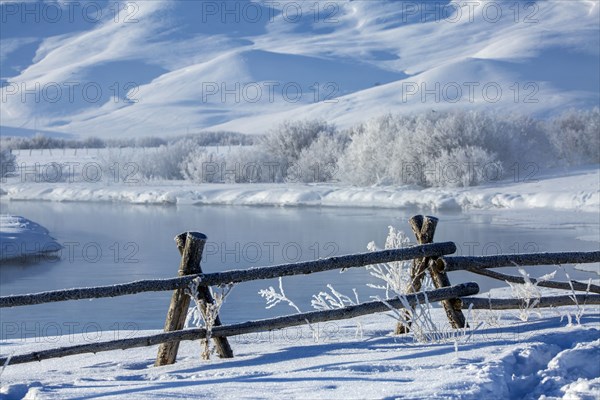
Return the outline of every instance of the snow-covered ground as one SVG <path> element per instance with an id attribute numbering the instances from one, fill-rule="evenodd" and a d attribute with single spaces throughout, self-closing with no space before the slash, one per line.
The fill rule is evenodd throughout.
<path id="1" fill-rule="evenodd" d="M 62 246 L 51 237 L 49 231 L 42 226 L 21 216 L 0 215 L 0 260 L 18 259 L 29 259 L 44 255 L 45 257 L 62 249 Z"/>
<path id="2" fill-rule="evenodd" d="M 416 343 L 412 338 L 389 335 L 395 321 L 381 314 L 313 326 L 320 333 L 317 339 L 307 327 L 229 338 L 235 354 L 234 359 L 224 360 L 215 356 L 209 361 L 201 361 L 199 342 L 181 342 L 177 364 L 153 368 L 157 347 L 153 347 L 84 355 L 6 367 L 1 377 L 0 397 L 4 399 L 103 398 L 155 399 L 172 398 L 224 398 L 359 399 L 369 398 L 446 399 L 552 399 L 556 398 L 593 400 L 600 397 L 600 308 L 588 305 L 580 323 L 568 324 L 567 313 L 575 314 L 575 308 L 544 311 L 542 317 L 532 314 L 528 322 L 519 321 L 514 312 L 472 312 L 470 330 L 456 333 L 447 328 L 447 339 L 438 343 Z M 69 345 L 94 340 L 96 334 L 3 341 L 2 354 L 17 354 L 60 345 Z M 108 332 L 101 337 L 122 338 L 152 332 Z M 433 315 L 441 327 L 445 325 L 443 311 L 435 308 Z M 359 322 L 364 332 L 356 337 L 356 327 Z"/>

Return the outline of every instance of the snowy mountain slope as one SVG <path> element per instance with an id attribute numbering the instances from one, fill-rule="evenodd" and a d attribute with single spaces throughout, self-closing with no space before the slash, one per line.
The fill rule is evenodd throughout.
<path id="1" fill-rule="evenodd" d="M 2 94 L 1 125 L 107 137 L 181 134 L 193 129 L 229 129 L 252 133 L 261 132 L 283 119 L 327 118 L 344 127 L 382 113 L 465 107 L 486 108 L 549 115 L 565 108 L 597 105 L 600 98 L 600 8 L 597 1 L 460 1 L 456 2 L 346 1 L 310 3 L 285 1 L 225 2 L 82 2 L 79 7 L 65 2 L 21 3 L 3 2 L 0 46 Z"/>

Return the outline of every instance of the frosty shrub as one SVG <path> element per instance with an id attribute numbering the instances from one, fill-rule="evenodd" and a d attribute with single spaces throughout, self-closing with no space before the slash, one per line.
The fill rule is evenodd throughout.
<path id="1" fill-rule="evenodd" d="M 412 261 L 398 261 L 373 265 L 365 267 L 370 274 L 384 283 L 376 284 L 367 284 L 367 286 L 384 291 L 385 297 L 371 296 L 376 300 L 384 302 L 391 311 L 389 315 L 405 328 L 405 332 L 410 332 L 416 341 L 425 343 L 442 341 L 448 339 L 447 335 L 440 331 L 435 324 L 431 316 L 431 305 L 425 295 L 425 303 L 418 303 L 412 306 L 406 296 L 414 286 L 412 280 L 411 273 Z M 407 247 L 410 242 L 408 237 L 401 231 L 389 226 L 384 249 L 394 249 Z M 396 309 L 384 300 L 395 296 L 403 303 L 404 309 Z M 426 276 L 421 287 L 423 291 L 433 288 L 430 277 Z M 373 241 L 367 245 L 368 250 L 373 251 L 379 250 Z"/>
<path id="2" fill-rule="evenodd" d="M 397 297 L 403 305 L 403 309 L 397 309 L 393 307 L 383 299 L 377 297 L 376 299 L 383 302 L 389 308 L 391 312 L 390 316 L 405 327 L 406 331 L 410 333 L 414 341 L 420 343 L 443 343 L 456 336 L 451 332 L 445 332 L 439 329 L 435 323 L 431 313 L 432 307 L 425 293 L 425 299 L 423 303 L 417 302 L 413 307 L 410 303 L 406 295 L 398 293 Z"/>
<path id="3" fill-rule="evenodd" d="M 340 173 L 343 180 L 353 184 L 362 186 L 391 183 L 390 179 L 392 174 L 390 162 L 394 157 L 397 140 L 404 121 L 391 115 L 387 115 L 376 119 L 373 119 L 354 128 L 350 132 L 350 142 L 339 162 Z"/>
<path id="4" fill-rule="evenodd" d="M 354 299 L 339 292 L 330 284 L 326 284 L 331 293 L 321 291 L 317 294 L 312 296 L 311 302 L 311 306 L 318 311 L 330 310 L 344 308 L 347 306 L 356 305 L 360 304 L 357 291 L 353 288 Z"/>
<path id="5" fill-rule="evenodd" d="M 504 178 L 502 172 L 518 162 L 536 163 L 540 166 L 549 165 L 553 159 L 547 155 L 552 148 L 542 122 L 527 117 L 499 115 L 473 111 L 435 112 L 411 115 L 387 115 L 370 121 L 352 129 L 351 142 L 339 162 L 342 178 L 350 183 L 362 186 L 372 184 L 391 184 L 429 186 L 470 186 Z"/>
<path id="6" fill-rule="evenodd" d="M 576 306 L 575 318 L 577 325 L 581 325 L 581 318 L 585 312 L 585 299 L 583 304 L 579 304 L 577 298 L 577 294 L 574 288 L 573 283 L 574 282 L 566 271 L 565 272 L 568 282 L 570 286 L 571 292 L 569 296 Z M 593 279 L 589 278 L 587 283 L 586 296 L 589 295 Z M 572 320 L 571 315 L 567 310 L 566 314 L 568 319 L 568 326 L 572 326 Z"/>
<path id="7" fill-rule="evenodd" d="M 262 289 L 258 292 L 260 296 L 264 298 L 267 304 L 266 309 L 269 309 L 273 307 L 282 302 L 287 303 L 289 307 L 293 308 L 298 314 L 302 314 L 302 312 L 296 304 L 291 300 L 287 296 L 284 291 L 282 277 L 279 277 L 279 292 L 271 286 L 267 289 Z M 305 320 L 309 328 L 312 332 L 315 339 L 318 339 L 318 335 L 319 331 L 313 327 L 307 319 Z"/>
<path id="8" fill-rule="evenodd" d="M 316 311 L 323 311 L 341 309 L 351 306 L 359 305 L 360 303 L 358 293 L 354 287 L 352 290 L 354 295 L 354 299 L 339 292 L 331 284 L 327 284 L 327 287 L 331 293 L 322 291 L 317 294 L 312 296 L 311 305 Z M 356 328 L 355 337 L 363 337 L 363 329 L 360 319 L 355 318 Z"/>
<path id="9" fill-rule="evenodd" d="M 283 182 L 284 176 L 287 166 L 286 164 L 280 164 L 271 160 L 269 155 L 261 146 L 244 146 L 234 148 L 225 155 L 225 161 L 228 168 L 235 168 L 235 183 L 272 183 Z"/>
<path id="10" fill-rule="evenodd" d="M 502 163 L 497 160 L 495 154 L 492 154 L 478 146 L 470 146 L 455 148 L 448 150 L 443 150 L 437 160 L 437 161 L 443 169 L 438 170 L 434 169 L 424 169 L 424 176 L 428 186 L 438 186 L 461 187 L 475 186 L 486 182 L 502 175 Z"/>
<path id="11" fill-rule="evenodd" d="M 348 137 L 344 134 L 339 133 L 330 134 L 326 133 L 320 135 L 313 141 L 311 145 L 303 149 L 300 153 L 297 161 L 294 166 L 287 171 L 288 179 L 292 179 L 293 174 L 299 175 L 296 179 L 306 183 L 316 182 L 329 182 L 337 179 L 338 165 L 338 160 L 343 153 L 348 142 Z"/>
<path id="12" fill-rule="evenodd" d="M 570 111 L 553 120 L 549 129 L 549 134 L 550 140 L 560 160 L 569 165 L 574 165 L 590 163 L 600 163 L 600 108 L 597 107 L 592 110 L 586 111 Z"/>
<path id="13" fill-rule="evenodd" d="M 279 277 L 279 292 L 271 286 L 267 289 L 262 289 L 258 292 L 260 296 L 264 298 L 267 304 L 266 309 L 269 309 L 275 306 L 281 302 L 287 303 L 290 307 L 294 309 L 298 314 L 302 313 L 298 306 L 291 300 L 286 295 L 283 288 L 282 277 Z"/>
<path id="14" fill-rule="evenodd" d="M 146 178 L 170 179 L 183 179 L 180 166 L 183 161 L 194 148 L 188 140 L 182 140 L 168 145 L 162 145 L 155 149 L 148 149 L 142 160 L 140 160 L 140 173 Z"/>
<path id="15" fill-rule="evenodd" d="M 258 146 L 253 146 L 251 151 L 257 154 L 237 154 L 246 158 L 240 164 L 255 163 L 262 163 L 260 179 L 247 179 L 248 173 L 239 181 L 270 182 L 319 182 L 330 181 L 336 175 L 338 158 L 345 146 L 346 141 L 342 135 L 338 134 L 335 126 L 321 120 L 307 120 L 303 121 L 284 122 L 261 138 Z M 234 164 L 241 161 L 232 157 L 227 160 Z"/>
<path id="16" fill-rule="evenodd" d="M 0 148 L 0 178 L 6 176 L 7 174 L 16 170 L 16 166 L 15 164 L 16 160 L 16 156 L 12 153 L 10 149 L 6 148 Z"/>
<path id="17" fill-rule="evenodd" d="M 101 161 L 106 171 L 106 176 L 111 176 L 111 169 L 116 165 L 123 169 L 132 166 L 129 170 L 134 174 L 136 179 L 142 178 L 148 180 L 158 179 L 175 180 L 184 178 L 181 171 L 181 164 L 194 149 L 195 147 L 191 141 L 187 140 L 180 140 L 176 142 L 154 148 L 137 148 L 111 149 L 102 157 Z"/>
<path id="18" fill-rule="evenodd" d="M 207 173 L 208 165 L 220 164 L 224 161 L 216 152 L 208 152 L 201 148 L 197 148 L 189 153 L 180 165 L 180 171 L 184 178 L 184 179 L 194 181 L 200 183 L 215 183 L 220 182 L 220 176 L 217 174 Z"/>
<path id="19" fill-rule="evenodd" d="M 276 162 L 270 162 L 268 156 L 260 146 L 239 146 L 222 153 L 197 149 L 190 153 L 180 165 L 182 175 L 186 179 L 201 183 L 243 183 L 282 182 L 287 165 Z"/>
<path id="20" fill-rule="evenodd" d="M 331 136 L 336 132 L 335 126 L 320 120 L 307 120 L 303 121 L 285 122 L 269 132 L 263 138 L 260 144 L 265 153 L 272 157 L 271 161 L 279 161 L 291 164 L 295 163 L 300 157 L 302 151 L 310 146 L 320 135 Z"/>

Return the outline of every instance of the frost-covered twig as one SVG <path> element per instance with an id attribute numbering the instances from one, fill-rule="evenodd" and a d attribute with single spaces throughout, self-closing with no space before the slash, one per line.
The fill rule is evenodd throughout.
<path id="1" fill-rule="evenodd" d="M 367 284 L 367 286 L 376 289 L 385 290 L 385 297 L 389 298 L 391 293 L 408 293 L 412 286 L 411 275 L 411 269 L 412 261 L 399 261 L 366 266 L 367 271 L 376 278 L 383 281 L 383 284 Z M 394 249 L 407 247 L 410 243 L 410 240 L 403 231 L 397 230 L 392 226 L 389 226 L 384 249 Z M 377 251 L 379 250 L 374 242 L 370 242 L 367 246 L 368 251 Z M 431 286 L 430 279 L 425 283 L 426 287 Z"/>
<path id="2" fill-rule="evenodd" d="M 581 318 L 585 311 L 585 300 L 581 307 L 578 301 L 576 293 L 571 279 L 568 273 L 565 270 L 565 274 L 568 280 L 569 284 L 571 288 L 571 293 L 569 296 L 573 301 L 577 308 L 577 312 L 575 314 L 575 318 L 578 326 L 580 324 Z M 587 286 L 586 295 L 589 295 L 590 291 L 591 283 L 591 278 L 589 278 Z M 569 325 L 571 325 L 570 313 L 566 312 L 569 318 Z"/>
<path id="3" fill-rule="evenodd" d="M 266 309 L 270 309 L 279 303 L 283 301 L 287 303 L 291 307 L 295 309 L 299 314 L 302 311 L 297 307 L 295 303 L 287 297 L 284 291 L 281 277 L 279 277 L 279 292 L 276 291 L 272 286 L 267 289 L 261 289 L 258 294 L 265 299 L 267 303 Z"/>
<path id="4" fill-rule="evenodd" d="M 206 336 L 202 341 L 203 349 L 202 358 L 209 361 L 211 352 L 210 345 L 210 340 L 212 335 L 212 331 L 222 306 L 226 298 L 233 288 L 233 284 L 219 286 L 219 290 L 214 290 L 210 288 L 211 294 L 214 300 L 214 303 L 208 303 L 200 295 L 198 289 L 201 278 L 196 278 L 190 284 L 186 290 L 186 294 L 190 296 L 195 305 L 189 309 L 185 325 L 189 326 L 190 323 L 198 327 L 204 327 L 206 330 Z"/>
<path id="5" fill-rule="evenodd" d="M 353 291 L 355 296 L 356 302 L 349 297 L 335 290 L 331 284 L 327 284 L 327 286 L 330 290 L 331 294 L 324 292 L 320 292 L 316 295 L 312 295 L 311 306 L 317 310 L 327 310 L 346 307 L 346 305 L 354 305 L 358 304 L 358 295 L 355 288 Z"/>
<path id="6" fill-rule="evenodd" d="M 279 293 L 271 286 L 267 289 L 261 289 L 258 294 L 265 299 L 267 303 L 266 309 L 270 309 L 282 301 L 287 303 L 291 307 L 295 309 L 298 314 L 301 314 L 302 312 L 293 301 L 288 298 L 285 293 L 283 288 L 282 277 L 279 277 Z M 316 339 L 318 337 L 318 332 L 308 321 L 306 321 Z"/>
<path id="7" fill-rule="evenodd" d="M 9 354 L 5 362 L 0 370 L 0 377 L 1 377 L 4 371 L 9 364 L 13 355 L 13 353 Z"/>
<path id="8" fill-rule="evenodd" d="M 506 281 L 506 282 L 511 288 L 513 297 L 520 299 L 523 301 L 522 305 L 519 310 L 519 318 L 523 321 L 528 321 L 530 314 L 539 303 L 542 296 L 541 292 L 538 286 L 538 283 L 553 279 L 556 273 L 556 271 L 538 278 L 533 283 L 525 269 L 519 268 L 519 272 L 523 277 L 525 284 L 519 284 L 513 283 Z M 539 312 L 536 313 L 541 317 Z"/>
<path id="9" fill-rule="evenodd" d="M 402 295 L 419 291 L 415 289 L 415 283 L 412 278 L 417 276 L 413 274 L 413 261 L 406 261 L 392 262 L 368 266 L 366 268 L 372 276 L 383 281 L 384 284 L 375 284 L 367 283 L 368 287 L 385 291 L 385 297 L 389 298 L 391 293 L 398 295 Z M 410 245 L 410 240 L 403 231 L 397 230 L 392 226 L 388 226 L 388 233 L 384 247 L 386 249 L 403 248 Z M 423 279 L 422 286 L 419 281 L 419 287 L 432 288 L 431 276 L 420 274 L 418 279 Z M 410 309 L 406 309 L 399 312 L 404 318 L 398 317 L 398 321 L 411 321 Z M 403 332 L 408 332 L 410 326 L 410 322 L 405 323 L 399 323 L 396 329 L 396 333 Z M 378 249 L 374 242 L 370 242 L 366 248 L 371 251 L 377 251 Z"/>
<path id="10" fill-rule="evenodd" d="M 502 314 L 499 310 L 494 310 L 492 304 L 491 292 L 487 292 L 489 309 L 482 308 L 481 310 L 475 310 L 473 316 L 474 314 L 474 322 L 480 321 L 478 325 L 482 325 L 484 324 L 490 327 L 495 328 L 499 327 L 501 323 L 502 319 Z M 472 310 L 473 308 L 473 304 L 469 302 L 469 309 Z"/>
<path id="11" fill-rule="evenodd" d="M 355 300 L 335 290 L 331 284 L 327 284 L 327 286 L 330 290 L 331 294 L 324 292 L 320 292 L 312 297 L 311 304 L 313 308 L 319 311 L 338 309 L 344 308 L 347 306 L 356 305 L 360 304 L 358 293 L 354 287 L 353 290 Z M 363 331 L 361 322 L 357 319 L 356 324 L 357 324 L 355 337 L 362 337 Z"/>
<path id="12" fill-rule="evenodd" d="M 424 303 L 417 302 L 413 308 L 405 294 L 397 293 L 397 297 L 401 302 L 404 308 L 402 311 L 394 308 L 384 300 L 376 296 L 376 299 L 383 302 L 392 312 L 391 316 L 406 328 L 411 327 L 409 331 L 416 342 L 423 343 L 437 343 L 442 342 L 445 338 L 444 333 L 439 330 L 433 321 L 431 314 L 431 306 L 426 294 Z"/>

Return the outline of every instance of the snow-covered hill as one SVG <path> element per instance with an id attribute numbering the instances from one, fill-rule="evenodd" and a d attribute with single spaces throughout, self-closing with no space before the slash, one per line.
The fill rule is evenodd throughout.
<path id="1" fill-rule="evenodd" d="M 317 2 L 263 1 L 158 1 L 117 2 L 1 2 L 1 126 L 6 127 L 108 137 L 160 135 L 177 135 L 201 129 L 223 129 L 257 133 L 285 119 L 324 118 L 343 127 L 386 112 L 404 112 L 462 107 L 480 108 L 550 115 L 566 108 L 596 106 L 600 99 L 600 9 L 598 1 L 428 1 L 410 2 L 389 0 Z"/>

